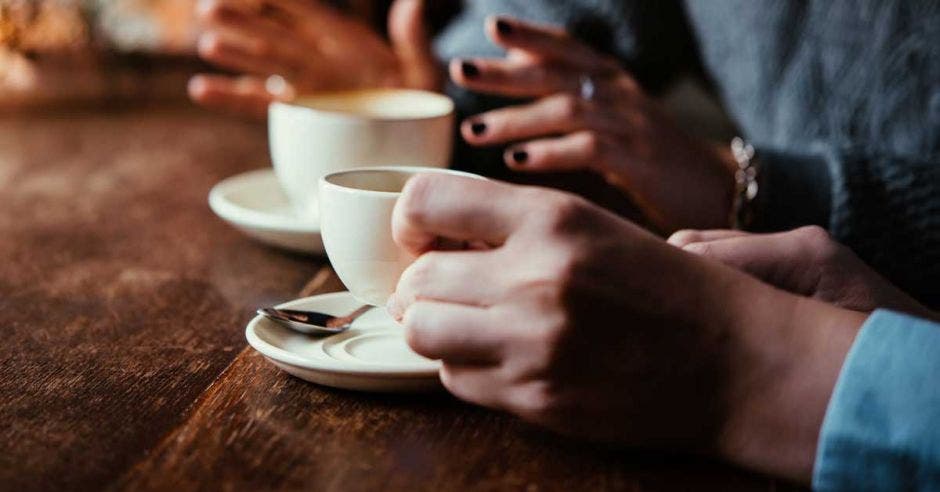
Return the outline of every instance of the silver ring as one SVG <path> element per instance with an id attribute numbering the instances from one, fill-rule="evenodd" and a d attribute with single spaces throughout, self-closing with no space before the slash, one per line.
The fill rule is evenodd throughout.
<path id="1" fill-rule="evenodd" d="M 579 79 L 579 94 L 582 99 L 586 101 L 591 101 L 595 98 L 597 90 L 596 85 L 593 79 L 590 75 L 582 75 Z"/>

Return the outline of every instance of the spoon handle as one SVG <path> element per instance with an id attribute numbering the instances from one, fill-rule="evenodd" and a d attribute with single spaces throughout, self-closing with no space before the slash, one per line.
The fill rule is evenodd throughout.
<path id="1" fill-rule="evenodd" d="M 335 317 L 327 321 L 326 326 L 329 328 L 336 328 L 350 325 L 354 321 L 359 317 L 374 307 L 370 305 L 366 304 L 345 316 L 341 317 Z"/>

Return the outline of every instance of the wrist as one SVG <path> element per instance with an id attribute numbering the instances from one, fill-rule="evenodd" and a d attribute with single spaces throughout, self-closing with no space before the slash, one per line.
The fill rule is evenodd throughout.
<path id="1" fill-rule="evenodd" d="M 710 228 L 730 228 L 733 224 L 729 218 L 733 216 L 735 202 L 737 194 L 736 173 L 738 165 L 730 148 L 727 144 L 702 141 L 697 160 L 705 158 L 707 167 L 711 170 L 711 187 L 712 193 L 711 210 Z"/>
<path id="2" fill-rule="evenodd" d="M 736 202 L 738 189 L 737 190 L 736 173 L 738 170 L 738 163 L 729 145 L 723 144 L 712 144 L 714 157 L 721 171 L 720 173 L 723 178 L 725 185 L 721 190 L 722 202 L 725 206 L 719 211 L 726 227 L 731 228 L 734 224 L 734 206 Z"/>
<path id="3" fill-rule="evenodd" d="M 687 228 L 700 229 L 728 228 L 735 197 L 735 172 L 736 166 L 730 151 L 726 146 L 692 136 L 683 136 L 683 140 L 668 154 L 662 159 L 664 163 L 678 164 L 663 168 L 673 173 L 669 180 L 680 186 L 684 193 L 673 194 L 668 186 L 663 188 L 671 192 L 670 199 L 662 201 L 672 204 L 672 209 L 665 215 L 671 219 L 657 225 L 661 231 L 668 233 Z M 676 202 L 675 197 L 683 198 Z"/>
<path id="4" fill-rule="evenodd" d="M 733 331 L 741 349 L 730 369 L 731 378 L 726 399 L 727 417 L 720 433 L 717 451 L 722 457 L 743 466 L 805 483 L 810 482 L 819 433 L 828 403 L 846 355 L 867 315 L 790 294 L 765 286 L 762 292 L 749 291 L 753 302 L 741 308 Z"/>

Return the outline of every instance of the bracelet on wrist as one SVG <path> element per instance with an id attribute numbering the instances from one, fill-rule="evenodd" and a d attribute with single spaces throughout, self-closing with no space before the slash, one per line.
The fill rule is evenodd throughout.
<path id="1" fill-rule="evenodd" d="M 756 200 L 759 190 L 758 178 L 759 172 L 759 161 L 755 155 L 754 147 L 739 137 L 735 137 L 730 144 L 732 155 L 737 165 L 734 175 L 735 189 L 731 212 L 730 222 L 733 229 L 741 230 L 750 226 L 754 220 Z"/>

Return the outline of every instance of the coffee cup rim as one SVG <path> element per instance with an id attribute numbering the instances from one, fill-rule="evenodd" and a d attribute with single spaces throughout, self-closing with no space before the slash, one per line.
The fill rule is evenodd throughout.
<path id="1" fill-rule="evenodd" d="M 268 106 L 269 118 L 276 111 L 280 109 L 323 116 L 359 121 L 385 121 L 389 122 L 412 121 L 423 121 L 437 119 L 450 116 L 455 113 L 455 104 L 451 98 L 441 93 L 417 89 L 397 88 L 376 88 L 372 89 L 364 89 L 325 91 L 299 96 L 290 101 L 274 101 Z M 358 114 L 354 112 L 318 108 L 296 103 L 294 102 L 308 98 L 343 95 L 353 93 L 406 93 L 436 99 L 445 104 L 445 109 L 423 116 L 391 116 Z"/>
<path id="2" fill-rule="evenodd" d="M 341 175 L 358 173 L 362 172 L 391 171 L 402 172 L 414 174 L 428 173 L 437 174 L 444 174 L 456 176 L 461 176 L 485 181 L 487 178 L 479 175 L 467 172 L 445 168 L 418 166 L 370 166 L 366 167 L 353 168 L 334 172 L 325 175 L 319 178 L 319 185 L 322 187 L 331 187 L 347 193 L 366 194 L 372 196 L 393 198 L 401 195 L 401 191 L 394 192 L 384 191 L 368 190 L 340 185 L 329 181 L 329 179 Z"/>

